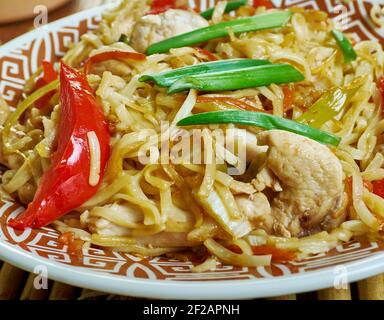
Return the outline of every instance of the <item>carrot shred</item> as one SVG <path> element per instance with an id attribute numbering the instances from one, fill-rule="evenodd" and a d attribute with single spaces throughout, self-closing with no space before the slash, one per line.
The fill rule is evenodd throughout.
<path id="1" fill-rule="evenodd" d="M 283 108 L 285 112 L 293 108 L 293 103 L 292 105 L 293 99 L 293 90 L 290 89 L 289 86 L 283 86 L 282 90 L 283 90 L 284 97 L 283 104 Z"/>
<path id="2" fill-rule="evenodd" d="M 381 95 L 381 112 L 383 116 L 384 114 L 384 76 L 381 76 L 378 81 L 377 86 Z"/>
<path id="3" fill-rule="evenodd" d="M 213 53 L 205 49 L 198 47 L 194 47 L 195 50 L 204 55 L 208 58 L 209 61 L 217 61 L 218 59 Z"/>
<path id="4" fill-rule="evenodd" d="M 59 236 L 58 241 L 68 246 L 68 253 L 71 255 L 82 256 L 82 249 L 85 241 L 79 239 L 75 239 L 74 233 L 72 232 L 65 232 Z"/>
<path id="5" fill-rule="evenodd" d="M 272 255 L 272 261 L 275 262 L 285 262 L 294 260 L 296 257 L 295 253 L 291 251 L 280 249 L 273 246 L 267 245 L 262 245 L 260 246 L 252 246 L 252 251 L 254 255 L 268 255 L 268 254 Z M 243 253 L 242 252 L 241 248 L 236 245 L 231 245 L 227 248 L 235 253 L 239 254 Z"/>
<path id="6" fill-rule="evenodd" d="M 121 61 L 130 60 L 134 60 L 138 61 L 147 59 L 145 58 L 147 57 L 143 54 L 134 52 L 116 51 L 107 51 L 90 57 L 85 63 L 84 68 L 84 72 L 86 75 L 89 73 L 90 69 L 93 64 L 108 60 L 123 60 Z"/>
<path id="7" fill-rule="evenodd" d="M 349 196 L 353 195 L 352 194 L 352 177 L 350 176 L 351 177 L 347 177 L 346 182 L 346 186 L 347 186 L 346 190 Z M 371 182 L 367 180 L 363 180 L 363 185 L 369 192 L 373 192 L 374 191 L 374 187 L 372 183 L 373 182 Z"/>

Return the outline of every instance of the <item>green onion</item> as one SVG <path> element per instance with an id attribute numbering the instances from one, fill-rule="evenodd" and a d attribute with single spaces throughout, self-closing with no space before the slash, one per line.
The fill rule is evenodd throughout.
<path id="1" fill-rule="evenodd" d="M 341 32 L 336 30 L 332 30 L 331 32 L 341 50 L 343 54 L 345 63 L 349 63 L 357 58 L 357 55 L 352 45 L 345 35 Z"/>
<path id="2" fill-rule="evenodd" d="M 200 74 L 206 74 L 216 72 L 226 71 L 262 65 L 271 64 L 268 60 L 244 59 L 230 59 L 226 60 L 222 60 L 198 64 L 177 69 L 163 72 L 158 74 L 150 75 L 144 75 L 139 78 L 139 81 L 143 82 L 146 81 L 151 81 L 155 82 L 159 86 L 164 87 L 168 87 L 181 78 L 186 76 L 190 76 Z"/>
<path id="3" fill-rule="evenodd" d="M 228 2 L 225 8 L 225 11 L 223 12 L 227 13 L 234 10 L 238 9 L 238 8 L 247 4 L 247 0 L 241 0 L 237 1 L 232 1 Z M 214 11 L 214 8 L 210 8 L 205 11 L 200 13 L 201 16 L 208 20 L 209 18 L 210 20 L 212 16 Z"/>
<path id="4" fill-rule="evenodd" d="M 228 110 L 226 111 L 216 111 L 197 114 L 184 118 L 177 123 L 178 126 L 200 125 L 205 124 L 216 124 L 229 123 L 256 126 L 267 130 L 278 129 L 288 131 L 307 137 L 322 143 L 337 146 L 340 142 L 341 138 L 323 131 L 311 127 L 291 120 L 264 113 L 247 111 Z"/>
<path id="5" fill-rule="evenodd" d="M 354 80 L 350 85 L 343 87 L 337 87 L 330 90 L 326 92 L 304 113 L 295 120 L 315 128 L 319 128 L 328 121 L 336 117 L 339 113 L 343 111 L 350 102 L 353 97 L 363 84 L 365 77 L 361 77 Z"/>
<path id="6" fill-rule="evenodd" d="M 173 37 L 167 39 L 151 45 L 147 50 L 147 55 L 151 55 L 157 53 L 163 53 L 169 51 L 169 49 L 195 45 L 210 40 L 228 36 L 230 30 L 236 34 L 241 33 L 266 29 L 283 27 L 289 20 L 292 14 L 290 11 L 281 11 L 277 12 L 261 14 L 252 17 L 239 19 L 220 23 L 214 25 L 199 29 Z"/>
<path id="7" fill-rule="evenodd" d="M 266 86 L 273 83 L 280 84 L 300 81 L 304 80 L 304 75 L 302 74 L 292 66 L 288 64 L 269 64 L 259 66 L 227 71 L 184 77 L 177 81 L 169 88 L 168 93 L 175 93 L 190 89 L 196 89 L 202 91 L 215 91 L 234 90 L 252 87 Z"/>
<path id="8" fill-rule="evenodd" d="M 34 103 L 46 94 L 58 88 L 59 86 L 59 80 L 56 80 L 40 88 L 27 97 L 26 99 L 19 104 L 15 111 L 11 113 L 4 124 L 4 128 L 2 132 L 3 151 L 6 153 L 12 152 L 11 147 L 8 141 L 9 135 L 12 127 L 23 113 Z"/>

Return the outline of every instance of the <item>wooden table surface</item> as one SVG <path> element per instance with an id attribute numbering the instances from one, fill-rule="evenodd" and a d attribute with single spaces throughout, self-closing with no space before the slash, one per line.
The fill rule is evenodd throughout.
<path id="1" fill-rule="evenodd" d="M 110 295 L 90 290 L 73 287 L 59 282 L 49 282 L 48 289 L 36 290 L 33 285 L 35 274 L 29 274 L 7 263 L 0 262 L 0 300 L 12 299 L 33 300 L 42 300 L 49 299 L 53 300 L 62 299 L 133 299 L 135 298 Z M 353 299 L 372 300 L 384 300 L 384 276 L 380 275 L 351 285 L 349 285 L 347 289 L 339 290 L 332 288 L 310 293 L 295 295 L 295 294 L 274 298 L 280 300 L 312 299 L 329 300 L 349 300 Z M 74 0 L 69 3 L 56 10 L 49 12 L 48 19 L 48 23 L 53 21 L 79 11 L 109 2 L 113 2 L 115 0 Z M 4 43 L 32 29 L 33 29 L 33 18 L 24 21 L 8 24 L 0 24 L 0 43 Z"/>

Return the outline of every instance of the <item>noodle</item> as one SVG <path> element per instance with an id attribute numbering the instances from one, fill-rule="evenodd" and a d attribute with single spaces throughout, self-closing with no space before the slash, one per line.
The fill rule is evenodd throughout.
<path id="1" fill-rule="evenodd" d="M 299 259 L 326 252 L 348 241 L 383 239 L 384 199 L 377 185 L 384 182 L 384 142 L 383 95 L 377 86 L 384 72 L 384 52 L 380 42 L 362 41 L 353 45 L 357 58 L 350 63 L 345 63 L 343 55 L 331 34 L 332 22 L 324 12 L 292 8 L 292 18 L 284 27 L 240 34 L 229 28 L 227 37 L 206 41 L 197 46 L 173 48 L 164 53 L 150 55 L 138 60 L 113 58 L 113 52 L 135 53 L 134 32 L 137 25 L 144 23 L 142 41 L 160 40 L 182 32 L 162 21 L 164 14 L 148 16 L 150 1 L 125 0 L 116 8 L 104 13 L 99 26 L 94 32 L 83 35 L 77 44 L 71 44 L 62 61 L 82 71 L 88 71 L 87 79 L 109 125 L 110 151 L 106 169 L 102 171 L 102 138 L 94 131 L 87 132 L 89 151 L 89 185 L 98 188 L 95 194 L 79 207 L 51 224 L 61 233 L 69 232 L 90 244 L 144 256 L 156 256 L 182 251 L 202 252 L 206 260 L 192 268 L 193 273 L 214 270 L 219 262 L 244 267 L 269 266 L 273 255 L 257 255 L 254 246 L 272 246 L 276 250 L 292 250 Z M 25 97 L 13 113 L 0 96 L 0 119 L 2 138 L 1 164 L 6 167 L 1 176 L 0 193 L 2 199 L 14 199 L 25 204 L 30 203 L 41 186 L 41 178 L 50 166 L 60 140 L 59 124 L 61 105 L 58 79 L 38 89 L 35 82 L 45 74 L 40 67 L 27 82 L 24 89 Z M 334 157 L 338 165 L 332 167 L 330 162 L 321 162 L 323 154 L 311 155 L 315 147 L 305 149 L 306 139 L 288 159 L 286 151 L 294 149 L 288 142 L 276 157 L 276 148 L 266 137 L 270 132 L 258 127 L 232 124 L 191 125 L 181 128 L 176 124 L 185 117 L 207 111 L 241 109 L 267 113 L 274 117 L 299 121 L 312 105 L 335 89 L 345 90 L 352 85 L 360 88 L 336 108 L 331 117 L 319 122 L 319 129 L 342 139 L 338 146 L 322 147 Z M 250 58 L 291 65 L 305 75 L 305 81 L 241 89 L 206 92 L 193 89 L 175 94 L 168 94 L 167 89 L 150 81 L 142 81 L 143 76 L 200 64 L 209 60 L 223 59 Z M 241 17 L 262 14 L 266 9 L 244 6 L 229 14 L 224 12 L 228 1 L 220 1 L 214 8 L 212 18 L 204 24 L 212 25 Z M 323 195 L 336 189 L 335 185 L 324 185 L 327 178 L 336 176 L 340 186 L 337 196 L 324 199 Z M 384 26 L 381 6 L 373 5 L 370 14 L 377 26 Z M 102 53 L 109 58 L 87 66 L 87 59 Z M 52 92 L 47 106 L 40 110 L 37 101 Z M 304 166 L 307 159 L 313 159 L 310 170 Z M 142 20 L 157 21 L 148 27 Z M 275 166 L 270 166 L 273 155 L 277 158 Z M 291 136 L 284 132 L 281 139 Z M 235 132 L 236 140 L 230 135 Z"/>
<path id="2" fill-rule="evenodd" d="M 99 183 L 100 177 L 100 156 L 101 158 L 100 151 L 100 146 L 99 141 L 95 132 L 93 131 L 87 133 L 88 142 L 90 146 L 90 168 L 89 181 L 89 185 L 94 186 L 95 186 Z"/>

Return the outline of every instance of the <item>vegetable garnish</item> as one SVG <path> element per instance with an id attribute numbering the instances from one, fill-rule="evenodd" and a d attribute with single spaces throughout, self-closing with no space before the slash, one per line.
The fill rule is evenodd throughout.
<path id="1" fill-rule="evenodd" d="M 382 114 L 384 114 L 384 76 L 381 76 L 378 81 L 377 86 L 379 90 L 381 97 L 380 96 L 381 100 L 381 102 L 380 100 L 382 110 Z"/>
<path id="2" fill-rule="evenodd" d="M 292 14 L 290 11 L 279 11 L 277 12 L 261 14 L 248 18 L 243 18 L 225 22 L 223 22 L 210 26 L 175 36 L 151 45 L 147 50 L 147 54 L 150 55 L 157 53 L 162 53 L 166 52 L 172 48 L 177 48 L 187 46 L 191 46 L 214 39 L 228 36 L 229 32 L 229 29 L 236 34 L 253 31 L 283 27 L 289 20 Z"/>
<path id="3" fill-rule="evenodd" d="M 278 129 L 288 131 L 304 136 L 325 144 L 329 144 L 337 147 L 341 140 L 339 137 L 294 121 L 265 113 L 246 111 L 230 110 L 225 111 L 216 111 L 196 114 L 185 118 L 179 121 L 176 125 L 181 126 L 198 125 L 207 124 L 216 124 L 229 123 L 256 126 L 267 130 Z"/>
<path id="4" fill-rule="evenodd" d="M 169 94 L 179 92 L 190 89 L 196 89 L 202 91 L 215 91 L 234 90 L 255 87 L 267 86 L 271 84 L 278 84 L 296 82 L 301 81 L 305 79 L 304 75 L 292 66 L 288 64 L 268 64 L 264 65 L 233 70 L 229 70 L 215 73 L 202 74 L 184 77 L 175 82 L 168 90 Z"/>
<path id="5" fill-rule="evenodd" d="M 138 61 L 147 59 L 146 58 L 146 56 L 140 53 L 133 52 L 119 51 L 107 51 L 95 55 L 90 57 L 85 63 L 84 68 L 84 74 L 88 74 L 92 65 L 106 60 L 134 60 Z"/>
<path id="6" fill-rule="evenodd" d="M 246 5 L 248 1 L 246 0 L 239 0 L 237 1 L 231 1 L 226 4 L 225 11 L 223 12 L 227 13 L 237 9 L 242 6 Z M 210 8 L 200 13 L 202 17 L 203 17 L 208 20 L 209 18 L 210 20 L 212 16 L 215 9 L 216 8 Z"/>
<path id="7" fill-rule="evenodd" d="M 60 97 L 61 113 L 58 128 L 58 144 L 57 149 L 53 156 L 51 165 L 43 174 L 34 198 L 23 213 L 15 219 L 10 220 L 9 225 L 20 230 L 30 227 L 34 228 L 43 227 L 84 203 L 96 193 L 100 184 L 109 155 L 109 137 L 108 125 L 103 113 L 102 108 L 94 95 L 84 75 L 72 68 L 62 63 L 60 74 Z M 91 169 L 92 152 L 88 137 L 88 132 L 93 132 L 96 136 L 99 144 L 98 157 L 100 180 L 94 185 L 90 185 L 89 180 Z"/>
<path id="8" fill-rule="evenodd" d="M 288 111 L 288 110 L 292 109 L 293 105 L 293 91 L 290 87 L 286 85 L 287 86 L 283 86 L 283 95 L 284 93 L 283 107 L 284 111 Z"/>
<path id="9" fill-rule="evenodd" d="M 380 179 L 382 180 L 377 180 L 372 182 L 373 193 L 383 198 L 384 198 L 384 179 Z"/>
<path id="10" fill-rule="evenodd" d="M 263 7 L 261 6 L 268 8 L 266 9 L 270 9 L 274 7 L 271 1 L 269 0 L 253 0 L 253 6 L 256 7 Z"/>
<path id="11" fill-rule="evenodd" d="M 3 152 L 6 154 L 13 151 L 10 144 L 8 140 L 11 128 L 25 111 L 38 100 L 43 97 L 48 93 L 52 92 L 52 91 L 57 89 L 59 85 L 59 79 L 52 82 L 37 90 L 30 95 L 22 102 L 18 106 L 15 111 L 11 113 L 4 124 L 4 128 L 2 132 Z"/>
<path id="12" fill-rule="evenodd" d="M 345 35 L 341 32 L 336 30 L 332 30 L 331 32 L 341 50 L 343 54 L 345 63 L 349 63 L 357 58 L 357 55 L 351 43 Z"/>
<path id="13" fill-rule="evenodd" d="M 172 9 L 176 8 L 176 0 L 153 0 L 151 5 L 151 9 L 149 13 L 148 11 L 148 14 L 159 14 L 164 12 L 170 9 Z"/>
<path id="14" fill-rule="evenodd" d="M 206 56 L 207 58 L 207 60 L 211 61 L 215 61 L 219 60 L 213 53 L 205 49 L 198 47 L 194 47 L 194 48 L 197 52 Z"/>
<path id="15" fill-rule="evenodd" d="M 271 64 L 268 60 L 244 59 L 230 59 L 226 60 L 222 60 L 211 62 L 202 63 L 186 67 L 176 69 L 156 74 L 150 75 L 144 75 L 139 78 L 139 81 L 143 82 L 146 81 L 151 81 L 155 82 L 159 86 L 164 87 L 168 87 L 178 80 L 186 76 L 190 76 L 200 74 L 204 74 L 215 73 L 223 71 L 239 69 L 262 65 Z"/>
<path id="16" fill-rule="evenodd" d="M 58 241 L 60 243 L 67 245 L 67 250 L 69 255 L 82 256 L 82 249 L 85 241 L 78 239 L 75 238 L 75 234 L 72 232 L 65 232 L 59 236 Z"/>
<path id="17" fill-rule="evenodd" d="M 262 110 L 252 106 L 241 100 L 235 98 L 229 97 L 209 97 L 199 96 L 197 99 L 196 103 L 200 103 L 204 104 L 205 103 L 222 104 L 242 110 L 255 111 L 268 113 L 268 111 Z"/>
<path id="18" fill-rule="evenodd" d="M 35 87 L 37 89 L 41 88 L 50 83 L 54 81 L 58 78 L 58 74 L 55 70 L 53 64 L 47 61 L 43 61 L 42 63 L 43 73 L 42 77 L 38 78 L 36 82 Z M 40 109 L 44 108 L 48 103 L 52 97 L 55 93 L 55 89 L 45 95 L 35 102 L 35 106 Z"/>
<path id="19" fill-rule="evenodd" d="M 251 246 L 252 252 L 255 255 L 268 255 L 268 254 L 272 255 L 272 261 L 277 262 L 284 262 L 291 261 L 295 260 L 296 256 L 296 254 L 292 251 L 285 250 L 269 245 L 262 245 L 260 246 Z M 238 254 L 241 254 L 242 252 L 241 248 L 236 245 L 229 245 L 228 249 Z"/>
<path id="20" fill-rule="evenodd" d="M 345 109 L 351 100 L 356 93 L 363 84 L 363 80 L 366 77 L 356 78 L 356 80 L 348 86 L 342 87 L 343 88 L 338 87 L 330 90 L 326 92 L 304 113 L 300 117 L 295 120 L 311 126 L 315 128 L 320 128 L 323 124 L 332 119 Z"/>
<path id="21" fill-rule="evenodd" d="M 346 184 L 346 191 L 349 197 L 349 199 L 352 199 L 352 176 L 350 176 L 345 179 Z M 374 183 L 373 183 L 370 181 L 363 179 L 363 187 L 365 188 L 370 192 L 372 192 L 378 195 L 381 195 L 374 191 Z M 381 190 L 383 191 L 382 195 L 384 196 L 384 188 Z M 383 182 L 383 188 L 384 186 L 384 180 Z M 379 182 L 381 181 L 376 181 Z M 376 191 L 378 190 L 377 188 Z"/>

